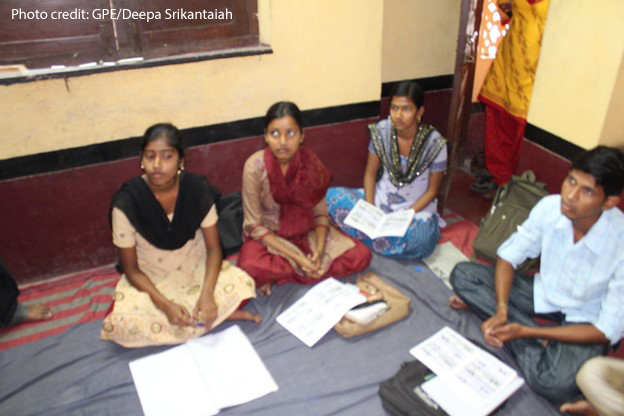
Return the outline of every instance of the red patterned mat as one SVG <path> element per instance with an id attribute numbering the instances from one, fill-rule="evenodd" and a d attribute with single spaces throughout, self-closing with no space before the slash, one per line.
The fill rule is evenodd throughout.
<path id="1" fill-rule="evenodd" d="M 76 324 L 101 319 L 105 316 L 112 304 L 112 295 L 116 284 L 120 276 L 111 266 L 104 269 L 76 274 L 29 286 L 21 290 L 19 301 L 27 305 L 34 303 L 44 303 L 52 309 L 54 315 L 51 320 L 25 323 L 6 329 L 0 330 L 0 350 L 11 348 L 30 342 L 36 341 L 46 337 L 62 333 Z"/>

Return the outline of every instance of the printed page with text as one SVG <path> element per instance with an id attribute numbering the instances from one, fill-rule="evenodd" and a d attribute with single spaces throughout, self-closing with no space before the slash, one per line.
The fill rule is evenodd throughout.
<path id="1" fill-rule="evenodd" d="M 380 237 L 403 237 L 407 231 L 410 225 L 414 215 L 414 211 L 410 209 L 398 211 L 386 214 L 382 210 L 362 199 L 360 199 L 344 220 L 345 224 L 357 229 L 361 231 L 373 239 Z"/>

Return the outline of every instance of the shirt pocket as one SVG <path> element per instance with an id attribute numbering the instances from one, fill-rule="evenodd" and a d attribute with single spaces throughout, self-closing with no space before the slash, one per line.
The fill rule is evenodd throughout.
<path id="1" fill-rule="evenodd" d="M 575 298 L 579 300 L 592 302 L 602 297 L 606 292 L 608 280 L 603 278 L 602 274 L 595 270 L 595 268 L 588 264 L 580 264 L 575 271 L 576 278 L 572 293 Z"/>

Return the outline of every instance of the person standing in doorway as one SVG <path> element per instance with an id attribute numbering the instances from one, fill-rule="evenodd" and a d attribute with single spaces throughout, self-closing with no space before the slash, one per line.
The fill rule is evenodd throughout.
<path id="1" fill-rule="evenodd" d="M 528 112 L 549 4 L 549 0 L 499 0 L 498 5 L 503 25 L 510 24 L 506 35 L 501 42 L 495 59 L 488 73 L 478 98 L 485 106 L 485 161 L 486 169 L 471 186 L 472 190 L 481 193 L 488 193 L 509 181 L 517 165 L 520 146 L 524 134 Z"/>

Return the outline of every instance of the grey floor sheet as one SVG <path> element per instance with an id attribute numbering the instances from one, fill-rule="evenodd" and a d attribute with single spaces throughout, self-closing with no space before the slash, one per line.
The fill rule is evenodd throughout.
<path id="1" fill-rule="evenodd" d="M 377 393 L 379 383 L 393 375 L 402 362 L 412 359 L 408 349 L 446 325 L 473 339 L 481 339 L 478 320 L 469 313 L 453 311 L 445 303 L 451 291 L 421 263 L 413 261 L 398 261 L 375 256 L 370 268 L 411 296 L 412 310 L 408 318 L 380 331 L 346 341 L 333 331 L 327 334 L 312 349 L 306 346 L 276 323 L 275 317 L 304 294 L 308 287 L 290 284 L 274 288 L 273 296 L 256 299 L 246 307 L 263 316 L 263 323 L 228 322 L 217 330 L 237 323 L 249 338 L 279 386 L 279 391 L 246 404 L 222 410 L 221 415 L 249 415 L 294 416 L 349 415 L 368 416 L 385 415 Z M 166 349 L 162 347 L 127 349 L 110 342 L 101 341 L 98 337 L 101 321 L 75 326 L 65 333 L 0 353 L 0 416 L 38 415 L 112 415 L 142 415 L 140 403 L 128 368 L 128 361 Z M 498 415 L 535 416 L 559 414 L 547 401 L 536 395 L 525 385 L 498 411 Z M 490 350 L 505 362 L 511 363 L 509 355 L 503 350 Z"/>

